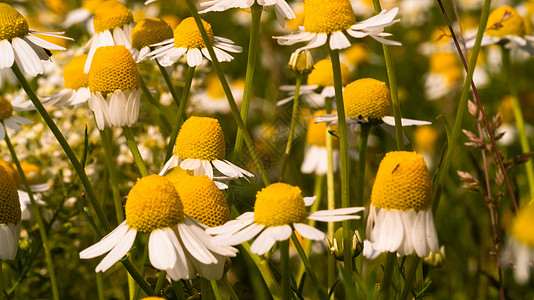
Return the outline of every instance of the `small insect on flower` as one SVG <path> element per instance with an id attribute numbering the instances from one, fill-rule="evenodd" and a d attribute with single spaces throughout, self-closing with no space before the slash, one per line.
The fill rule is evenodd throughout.
<path id="1" fill-rule="evenodd" d="M 0 260 L 12 260 L 15 258 L 18 248 L 18 242 L 20 233 L 21 219 L 21 212 L 18 194 L 15 184 L 10 175 L 6 172 L 2 166 L 0 166 Z"/>

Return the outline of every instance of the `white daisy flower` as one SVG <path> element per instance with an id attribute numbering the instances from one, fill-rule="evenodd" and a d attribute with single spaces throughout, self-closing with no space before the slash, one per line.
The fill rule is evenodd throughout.
<path id="1" fill-rule="evenodd" d="M 251 7 L 255 2 L 260 5 L 265 7 L 274 6 L 275 10 L 276 16 L 281 26 L 285 25 L 285 19 L 294 19 L 296 18 L 295 14 L 289 5 L 285 0 L 220 0 L 210 0 L 199 3 L 201 7 L 208 7 L 198 13 L 215 12 L 224 11 L 233 8 L 239 8 L 243 9 Z"/>
<path id="2" fill-rule="evenodd" d="M 328 151 L 326 141 L 328 132 L 326 123 L 315 123 L 315 117 L 323 115 L 327 112 L 323 110 L 315 113 L 314 117 L 310 118 L 308 125 L 306 137 L 306 148 L 303 162 L 301 166 L 301 172 L 307 174 L 325 175 L 328 170 Z M 338 146 L 339 148 L 338 139 L 332 136 L 332 153 L 333 167 L 334 171 L 338 168 L 340 161 Z M 331 130 L 337 130 L 337 126 L 333 126 Z"/>
<path id="3" fill-rule="evenodd" d="M 401 45 L 401 43 L 382 38 L 392 35 L 384 31 L 385 28 L 401 20 L 395 18 L 398 12 L 398 8 L 394 8 L 390 11 L 384 10 L 377 15 L 361 22 L 356 22 L 355 16 L 351 4 L 348 0 L 332 0 L 328 1 L 318 0 L 305 0 L 305 16 L 303 26 L 296 32 L 289 35 L 273 37 L 282 45 L 291 45 L 300 42 L 310 42 L 306 46 L 299 48 L 299 50 L 316 48 L 322 46 L 328 41 L 330 49 L 344 49 L 350 47 L 351 44 L 345 34 L 347 34 L 355 38 L 362 38 L 368 36 L 382 43 L 390 45 Z"/>
<path id="4" fill-rule="evenodd" d="M 203 40 L 194 18 L 190 17 L 183 20 L 174 30 L 174 40 L 173 38 L 151 46 L 161 46 L 149 54 L 152 59 L 157 59 L 162 66 L 171 66 L 181 58 L 185 56 L 187 63 L 190 67 L 195 67 L 201 65 L 203 56 L 209 60 L 211 59 Z M 232 56 L 226 52 L 240 53 L 243 49 L 235 44 L 230 40 L 225 38 L 214 36 L 213 31 L 210 24 L 203 20 L 201 21 L 209 37 L 218 60 L 226 62 L 234 60 Z"/>
<path id="5" fill-rule="evenodd" d="M 0 3 L 0 70 L 12 67 L 15 62 L 26 75 L 33 77 L 44 72 L 42 60 L 46 61 L 51 58 L 44 49 L 55 50 L 65 50 L 65 48 L 46 41 L 34 35 L 35 34 L 73 40 L 70 38 L 62 36 L 63 32 L 50 33 L 39 32 L 29 29 L 27 20 L 15 9 L 11 6 L 5 3 Z M 5 77 L 11 78 L 11 72 L 2 71 L 0 74 L 0 82 Z"/>
<path id="6" fill-rule="evenodd" d="M 361 218 L 352 214 L 365 210 L 361 207 L 356 207 L 317 211 L 308 213 L 305 207 L 312 205 L 316 197 L 303 197 L 300 188 L 284 183 L 274 183 L 263 189 L 257 193 L 253 212 L 247 212 L 221 226 L 208 229 L 207 233 L 215 235 L 214 242 L 223 245 L 237 245 L 257 237 L 250 247 L 251 252 L 258 255 L 263 255 L 269 251 L 277 241 L 283 241 L 289 239 L 293 231 L 297 231 L 302 237 L 312 240 L 325 240 L 325 234 L 321 231 L 306 224 L 308 219 L 325 222 L 333 222 Z"/>
<path id="7" fill-rule="evenodd" d="M 80 258 L 85 259 L 93 258 L 108 253 L 96 268 L 96 272 L 104 272 L 116 263 L 131 249 L 138 232 L 149 233 L 148 252 L 150 263 L 157 269 L 166 271 L 171 280 L 191 279 L 198 275 L 208 278 L 213 278 L 213 268 L 220 262 L 220 257 L 235 256 L 237 250 L 231 247 L 213 245 L 213 238 L 206 234 L 203 227 L 196 221 L 184 214 L 183 206 L 178 193 L 172 183 L 160 175 L 149 175 L 138 180 L 129 192 L 125 208 L 126 212 L 126 220 L 100 241 L 80 253 Z"/>
<path id="8" fill-rule="evenodd" d="M 10 175 L 0 165 L 0 207 L 3 207 L 0 211 L 0 260 L 12 260 L 15 258 L 18 248 L 18 242 L 20 234 L 21 218 L 21 213 L 19 199 L 15 184 Z"/>
<path id="9" fill-rule="evenodd" d="M 169 24 L 160 18 L 147 18 L 137 23 L 131 32 L 132 49 L 131 50 L 133 56 L 137 63 L 146 59 L 151 51 L 150 46 L 161 42 L 173 38 L 173 31 Z"/>
<path id="10" fill-rule="evenodd" d="M 89 74 L 84 73 L 84 69 L 88 55 L 83 54 L 73 58 L 63 69 L 64 86 L 65 88 L 53 95 L 41 97 L 41 100 L 43 104 L 59 106 L 68 105 L 75 105 L 87 102 L 91 98 L 91 93 L 89 87 Z"/>
<path id="11" fill-rule="evenodd" d="M 226 95 L 218 78 L 216 75 L 211 74 L 206 77 L 204 81 L 204 90 L 191 94 L 191 103 L 192 111 L 204 112 L 210 114 L 222 113 L 225 114 L 232 112 L 227 100 Z M 245 83 L 243 79 L 228 80 L 233 97 L 239 107 L 243 96 Z"/>
<path id="12" fill-rule="evenodd" d="M 219 182 L 222 180 L 253 177 L 253 174 L 225 160 L 226 148 L 224 135 L 217 119 L 206 117 L 197 117 L 193 116 L 186 120 L 182 125 L 174 147 L 174 153 L 170 159 L 166 162 L 160 173 L 161 176 L 172 167 L 179 166 L 183 169 L 193 171 L 195 175 L 206 175 L 211 179 L 215 179 L 217 186 L 222 189 L 229 188 L 225 183 Z M 222 176 L 214 176 L 214 167 Z"/>
<path id="13" fill-rule="evenodd" d="M 432 183 L 428 169 L 422 155 L 415 152 L 395 151 L 386 154 L 379 167 L 371 195 L 371 202 L 367 224 L 366 234 L 372 246 L 363 253 L 369 257 L 375 257 L 378 252 L 396 252 L 402 256 L 416 254 L 420 257 L 425 257 L 429 255 L 430 251 L 439 252 L 439 245 L 432 212 Z"/>
<path id="14" fill-rule="evenodd" d="M 12 103 L 4 98 L 0 96 L 0 121 L 3 125 L 0 125 L 0 140 L 3 140 L 6 134 L 4 125 L 9 129 L 17 130 L 21 129 L 20 124 L 33 124 L 33 121 L 16 115 L 13 115 L 13 111 L 17 111 L 28 110 L 23 103 L 22 107 L 16 105 L 21 103 Z M 16 100 L 21 101 L 21 96 Z"/>
<path id="15" fill-rule="evenodd" d="M 129 9 L 119 2 L 115 0 L 110 0 L 100 3 L 96 9 L 93 22 L 95 33 L 87 43 L 86 45 L 89 49 L 88 58 L 83 72 L 88 73 L 96 50 L 100 47 L 107 46 L 122 45 L 131 50 L 131 29 L 134 24 L 133 14 Z"/>

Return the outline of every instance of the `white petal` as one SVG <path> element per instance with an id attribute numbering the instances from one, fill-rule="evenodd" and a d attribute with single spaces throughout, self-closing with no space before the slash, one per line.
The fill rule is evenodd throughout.
<path id="1" fill-rule="evenodd" d="M 375 223 L 375 227 L 372 232 L 371 239 L 374 243 L 374 248 L 382 252 L 388 251 L 391 252 L 395 252 L 400 246 L 404 237 L 404 232 L 402 220 L 398 212 L 399 211 L 392 211 L 384 209 L 381 209 L 378 213 Z"/>
<path id="2" fill-rule="evenodd" d="M 111 125 L 115 127 L 121 127 L 126 125 L 127 117 L 127 111 L 128 103 L 127 98 L 123 91 L 117 90 L 111 94 L 109 102 L 109 114 Z"/>
<path id="3" fill-rule="evenodd" d="M 202 244 L 198 237 L 193 234 L 185 224 L 179 222 L 178 226 L 178 230 L 180 235 L 180 239 L 181 239 L 185 247 L 192 256 L 196 259 L 203 263 L 207 264 L 216 263 L 217 261 L 213 255 L 207 248 L 204 244 Z"/>
<path id="4" fill-rule="evenodd" d="M 260 233 L 264 228 L 265 226 L 254 223 L 247 227 L 246 227 L 239 231 L 231 235 L 223 235 L 217 236 L 213 238 L 213 243 L 220 245 L 237 245 L 245 242 L 250 240 Z"/>
<path id="5" fill-rule="evenodd" d="M 348 48 L 352 45 L 351 44 L 347 38 L 345 36 L 343 32 L 337 31 L 332 33 L 331 32 L 329 44 L 331 49 L 343 49 Z"/>
<path id="6" fill-rule="evenodd" d="M 437 253 L 439 250 L 439 243 L 434 223 L 433 214 L 431 209 L 428 209 L 428 210 L 424 212 L 425 216 L 426 236 L 427 243 L 430 248 L 431 252 Z"/>
<path id="7" fill-rule="evenodd" d="M 424 257 L 428 256 L 430 249 L 427 243 L 427 238 L 425 222 L 426 221 L 425 214 L 421 211 L 417 213 L 417 216 L 414 222 L 412 234 L 412 238 L 414 246 L 415 251 L 419 257 Z"/>
<path id="8" fill-rule="evenodd" d="M 184 160 L 180 163 L 180 167 L 183 169 L 189 170 L 193 170 L 197 169 L 201 167 L 201 161 L 198 159 L 189 159 L 189 158 Z"/>
<path id="9" fill-rule="evenodd" d="M 187 51 L 187 64 L 191 67 L 195 67 L 200 65 L 202 61 L 202 55 L 201 51 L 197 48 L 192 48 Z"/>
<path id="10" fill-rule="evenodd" d="M 137 232 L 135 229 L 129 229 L 127 233 L 124 236 L 108 254 L 104 258 L 97 266 L 95 270 L 97 272 L 101 271 L 104 272 L 112 266 L 124 256 L 131 248 L 134 242 Z"/>
<path id="11" fill-rule="evenodd" d="M 401 118 L 401 122 L 402 126 L 427 125 L 433 124 L 432 123 L 427 121 L 415 120 L 411 119 Z M 383 123 L 385 123 L 392 126 L 396 126 L 395 125 L 394 117 L 390 116 L 386 116 L 381 119 L 385 122 Z"/>
<path id="12" fill-rule="evenodd" d="M 321 231 L 313 227 L 306 224 L 298 223 L 294 223 L 293 226 L 294 226 L 296 231 L 303 237 L 312 240 L 322 240 L 325 238 L 325 234 Z"/>
<path id="13" fill-rule="evenodd" d="M 40 60 L 38 56 L 29 44 L 22 39 L 18 38 L 14 38 L 12 41 L 12 45 L 14 50 L 15 55 L 15 59 L 17 63 L 22 69 L 26 73 L 31 76 L 35 76 L 44 72 L 44 69 Z"/>
<path id="14" fill-rule="evenodd" d="M 28 35 L 24 37 L 30 42 L 40 47 L 45 48 L 51 50 L 66 50 L 66 48 L 57 45 L 47 41 L 35 36 L 31 35 Z"/>
<path id="15" fill-rule="evenodd" d="M 259 255 L 263 255 L 269 251 L 274 245 L 276 241 L 272 235 L 272 231 L 265 230 L 259 235 L 251 245 L 250 250 L 253 253 Z"/>
<path id="16" fill-rule="evenodd" d="M 97 243 L 79 253 L 81 259 L 88 259 L 96 257 L 101 255 L 111 250 L 126 234 L 129 228 L 125 221 L 119 225 L 111 232 L 104 237 Z"/>
<path id="17" fill-rule="evenodd" d="M 163 229 L 158 229 L 151 232 L 150 235 L 148 247 L 150 263 L 157 269 L 164 270 L 172 268 L 176 263 L 176 258 L 177 260 L 175 249 L 171 240 L 169 240 L 168 236 L 165 231 L 171 231 L 171 234 L 174 234 L 170 228 L 165 228 Z"/>
<path id="18" fill-rule="evenodd" d="M 328 35 L 325 33 L 317 33 L 313 39 L 311 40 L 309 44 L 305 46 L 298 49 L 299 50 L 310 49 L 317 48 L 325 44 L 327 40 Z"/>
<path id="19" fill-rule="evenodd" d="M 313 196 L 311 197 L 304 197 L 303 199 L 305 203 L 305 206 L 310 206 L 314 204 L 317 198 L 317 196 Z"/>
<path id="20" fill-rule="evenodd" d="M 0 40 L 0 69 L 6 68 L 10 68 L 13 64 L 15 56 L 14 55 L 13 49 L 10 42 L 6 40 L 2 40 L 1 42 Z"/>

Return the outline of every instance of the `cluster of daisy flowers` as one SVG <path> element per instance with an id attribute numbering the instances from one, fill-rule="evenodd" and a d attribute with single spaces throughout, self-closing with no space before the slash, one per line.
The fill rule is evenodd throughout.
<path id="1" fill-rule="evenodd" d="M 43 241 L 47 269 L 39 272 L 49 275 L 53 299 L 64 286 L 54 278 L 63 271 L 54 265 L 48 241 L 58 227 L 95 228 L 99 240 L 90 246 L 88 233 L 70 246 L 83 266 L 114 276 L 116 262 L 123 263 L 134 280 L 127 283 L 132 294 L 138 284 L 144 293 L 169 298 L 206 293 L 207 279 L 214 293 L 219 294 L 219 282 L 234 299 L 232 284 L 239 280 L 243 255 L 250 268 L 257 267 L 273 298 L 303 297 L 314 292 L 302 291 L 307 280 L 313 281 L 318 298 L 326 295 L 317 279 L 328 279 L 328 290 L 338 297 L 334 281 L 343 278 L 349 294 L 354 275 L 362 270 L 362 280 L 375 280 L 396 264 L 402 295 L 426 292 L 413 289 L 406 257 L 415 256 L 434 268 L 444 263 L 445 255 L 434 220 L 442 182 L 433 182 L 432 169 L 443 167 L 436 148 L 439 133 L 432 124 L 439 113 L 452 111 L 450 101 L 459 91 L 465 75 L 450 38 L 437 28 L 426 43 L 412 31 L 403 34 L 397 29 L 429 23 L 428 18 L 420 16 L 431 8 L 429 1 L 382 1 L 385 8 L 377 11 L 366 1 L 332 0 L 306 0 L 301 6 L 282 0 L 213 0 L 198 2 L 199 15 L 162 1 L 148 1 L 135 7 L 118 0 L 84 0 L 81 7 L 60 18 L 67 33 L 75 33 L 76 41 L 63 32 L 39 32 L 30 29 L 30 24 L 42 22 L 25 17 L 21 6 L 0 3 L 0 136 L 1 144 L 0 169 L 0 261 L 12 261 L 1 266 L 21 272 L 22 281 L 29 271 L 20 268 L 23 257 L 35 250 L 27 244 Z M 510 228 L 502 254 L 496 246 L 499 268 L 513 269 L 517 284 L 529 284 L 533 261 L 532 208 L 523 203 Z M 490 13 L 481 46 L 499 45 L 503 57 L 509 50 L 533 54 L 529 21 L 520 15 L 527 9 L 502 6 Z M 406 57 L 408 37 L 421 40 L 420 53 L 428 58 L 429 70 L 416 85 L 417 92 L 393 88 L 391 81 L 386 82 L 382 56 L 373 52 L 378 46 Z M 242 11 L 252 12 L 251 39 L 260 25 L 270 36 L 251 40 L 249 47 L 241 36 L 231 34 Z M 408 107 L 403 110 L 423 121 L 394 116 L 396 98 L 422 106 L 436 106 L 430 114 Z M 477 87 L 485 86 L 492 79 L 490 58 L 478 63 L 473 79 Z M 287 257 L 289 241 L 300 257 L 299 275 Z M 293 86 L 275 63 L 285 60 L 297 81 Z M 357 176 L 341 178 L 349 168 L 346 162 L 358 164 Z M 53 179 L 45 180 L 34 162 L 41 160 Z M 466 30 L 463 47 L 466 51 L 474 46 L 476 40 Z M 246 129 L 269 122 L 275 124 L 250 136 Z M 45 5 L 58 11 L 71 5 L 47 0 Z M 402 139 L 406 151 L 393 151 L 393 139 Z M 293 104 L 289 123 L 278 113 Z M 253 77 L 266 70 L 272 75 L 263 82 Z M 16 82 L 20 82 L 27 95 L 15 96 Z M 166 15 L 169 4 L 180 17 Z M 156 284 L 152 286 L 153 269 L 159 273 Z M 396 117 L 405 130 L 395 131 Z M 2 295 L 14 293 L 0 285 Z M 76 44 L 65 53 L 66 41 Z M 280 27 L 292 23 L 292 33 Z M 39 227 L 40 241 L 31 235 Z M 335 202 L 341 189 L 342 206 Z M 329 259 L 317 261 L 317 252 Z M 62 157 L 64 151 L 75 170 Z M 328 264 L 329 272 L 316 272 Z M 406 99 L 415 93 L 421 100 Z M 433 275 L 421 269 L 426 279 Z M 528 179 L 518 178 L 520 187 Z"/>

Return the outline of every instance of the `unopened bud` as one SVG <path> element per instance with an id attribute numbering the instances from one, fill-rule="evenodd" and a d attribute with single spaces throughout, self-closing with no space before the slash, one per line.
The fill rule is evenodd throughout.
<path id="1" fill-rule="evenodd" d="M 306 50 L 302 50 L 300 51 L 296 51 L 292 53 L 288 64 L 288 68 L 293 71 L 299 74 L 308 74 L 312 72 L 314 63 L 310 51 Z"/>
<path id="2" fill-rule="evenodd" d="M 438 267 L 442 265 L 446 257 L 445 254 L 445 249 L 443 245 L 442 245 L 437 253 L 430 251 L 430 253 L 427 257 L 423 258 L 423 261 L 427 264 L 436 267 Z"/>
<path id="3" fill-rule="evenodd" d="M 328 239 L 329 246 L 329 250 L 336 260 L 340 261 L 344 261 L 344 257 L 343 234 L 343 229 L 341 226 L 334 234 L 332 240 Z M 352 241 L 351 250 L 353 258 L 357 257 L 363 250 L 363 243 L 360 236 L 358 230 L 354 231 L 350 230 L 351 231 Z"/>

